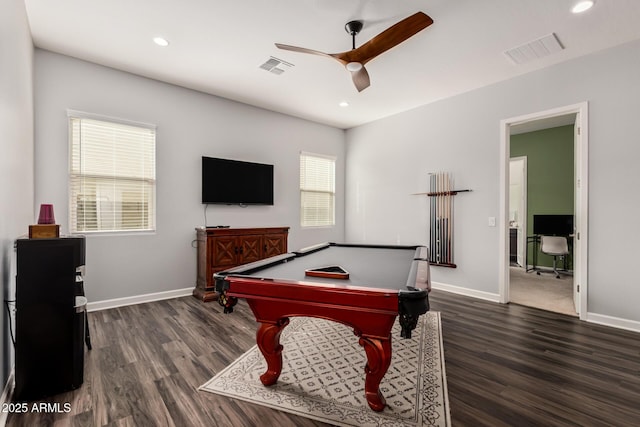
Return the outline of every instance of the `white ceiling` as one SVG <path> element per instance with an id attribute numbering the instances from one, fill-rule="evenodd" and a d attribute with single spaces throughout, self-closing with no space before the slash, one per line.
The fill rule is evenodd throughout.
<path id="1" fill-rule="evenodd" d="M 574 0 L 161 0 L 24 0 L 35 46 L 181 86 L 341 128 L 349 128 L 580 56 L 640 38 L 640 0 L 598 0 L 592 9 L 577 16 L 570 12 Z M 364 28 L 355 40 L 358 46 L 416 11 L 423 11 L 435 21 L 431 26 L 367 64 L 372 86 L 359 93 L 353 86 L 350 75 L 339 63 L 329 58 L 276 49 L 275 42 L 308 48 L 328 53 L 338 53 L 351 49 L 351 39 L 344 29 L 345 22 L 355 19 L 364 20 Z M 516 66 L 503 52 L 544 36 L 555 33 L 565 50 Z M 272 56 L 294 64 L 278 76 L 259 67 Z M 167 38 L 171 44 L 163 49 L 151 41 L 157 34 Z M 346 100 L 350 105 L 345 108 L 337 104 Z"/>

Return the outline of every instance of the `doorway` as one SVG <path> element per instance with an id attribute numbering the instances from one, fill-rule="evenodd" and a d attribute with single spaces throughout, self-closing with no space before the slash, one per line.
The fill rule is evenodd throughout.
<path id="1" fill-rule="evenodd" d="M 546 128 L 545 122 L 537 123 L 541 129 L 531 130 L 529 124 L 523 132 L 520 126 L 512 126 L 510 138 L 509 198 L 510 214 L 509 222 L 511 259 L 509 271 L 509 302 L 573 316 L 577 316 L 573 299 L 573 276 L 570 256 L 563 257 L 558 263 L 558 274 L 553 273 L 554 258 L 543 254 L 539 234 L 555 234 L 561 231 L 557 223 L 567 224 L 561 238 L 570 245 L 573 238 L 572 221 L 574 214 L 574 129 L 575 114 L 563 118 L 567 124 Z M 528 175 L 524 171 L 524 161 L 528 164 Z M 518 259 L 515 245 L 523 255 Z M 514 237 L 519 237 L 518 242 L 514 242 Z"/>
<path id="2" fill-rule="evenodd" d="M 588 145 L 587 102 L 583 103 L 513 118 L 502 120 L 500 124 L 501 128 L 500 171 L 500 196 L 501 212 L 499 224 L 500 243 L 499 284 L 500 302 L 505 303 L 511 302 L 510 293 L 510 263 L 511 259 L 510 242 L 510 226 L 513 217 L 510 198 L 510 144 L 511 136 L 514 131 L 535 130 L 555 127 L 570 124 L 574 125 L 574 196 L 574 202 L 573 288 L 572 293 L 575 311 L 582 320 L 586 320 L 587 306 L 587 213 L 587 149 Z"/>

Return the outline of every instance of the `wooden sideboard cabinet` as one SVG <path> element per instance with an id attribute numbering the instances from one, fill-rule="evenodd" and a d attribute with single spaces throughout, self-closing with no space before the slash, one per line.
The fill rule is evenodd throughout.
<path id="1" fill-rule="evenodd" d="M 289 227 L 275 227 L 273 228 L 196 228 L 197 236 L 197 280 L 196 287 L 193 292 L 193 296 L 206 302 L 217 299 L 213 279 L 213 273 L 287 252 L 287 244 Z"/>

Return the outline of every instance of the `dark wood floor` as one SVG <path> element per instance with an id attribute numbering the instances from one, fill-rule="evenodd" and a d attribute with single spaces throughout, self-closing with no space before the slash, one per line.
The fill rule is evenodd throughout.
<path id="1" fill-rule="evenodd" d="M 631 426 L 640 424 L 640 334 L 585 323 L 571 317 L 515 305 L 502 305 L 437 291 L 431 293 L 432 310 L 441 311 L 452 426 Z M 10 414 L 7 426 L 319 426 L 324 424 L 204 392 L 198 392 L 197 388 L 254 344 L 255 322 L 246 305 L 240 303 L 233 314 L 224 315 L 216 303 L 202 303 L 191 297 L 176 299 L 89 313 L 94 350 L 85 352 L 85 381 L 81 389 L 49 398 L 47 402 L 71 403 L 71 413 L 45 413 Z"/>

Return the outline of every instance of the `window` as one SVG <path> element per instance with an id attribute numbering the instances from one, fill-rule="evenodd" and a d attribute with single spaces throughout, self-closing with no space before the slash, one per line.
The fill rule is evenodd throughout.
<path id="1" fill-rule="evenodd" d="M 69 189 L 69 228 L 71 232 L 94 232 L 155 231 L 155 127 L 151 125 L 128 124 L 121 122 L 104 121 L 82 113 L 69 112 L 70 158 Z"/>
<path id="2" fill-rule="evenodd" d="M 301 153 L 300 158 L 300 188 L 301 210 L 301 226 L 329 226 L 335 224 L 335 157 L 306 153 Z"/>

